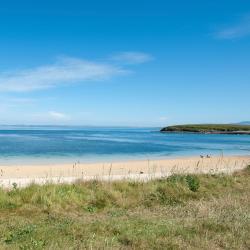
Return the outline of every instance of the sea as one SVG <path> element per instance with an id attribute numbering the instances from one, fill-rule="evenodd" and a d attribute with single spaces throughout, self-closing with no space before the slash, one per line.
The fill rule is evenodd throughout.
<path id="1" fill-rule="evenodd" d="M 250 155 L 250 135 L 201 134 L 189 133 L 161 133 L 160 128 L 152 127 L 145 128 L 135 127 L 91 127 L 69 126 L 0 126 L 0 164 L 40 164 L 82 162 L 80 163 L 103 162 L 142 159 L 173 158 L 187 156 L 210 155 Z"/>

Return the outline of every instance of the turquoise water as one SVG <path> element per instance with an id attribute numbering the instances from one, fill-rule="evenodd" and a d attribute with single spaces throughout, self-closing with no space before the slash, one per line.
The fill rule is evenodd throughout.
<path id="1" fill-rule="evenodd" d="M 69 162 L 73 161 L 90 162 L 113 160 L 140 159 L 194 155 L 207 154 L 225 154 L 246 155 L 250 155 L 250 135 L 244 135 L 189 134 L 175 133 L 160 133 L 158 128 L 123 128 L 101 127 L 45 127 L 41 126 L 37 127 L 6 127 L 0 127 L 0 163 L 20 163 L 24 162 L 41 163 L 41 161 L 51 162 L 56 161 Z"/>

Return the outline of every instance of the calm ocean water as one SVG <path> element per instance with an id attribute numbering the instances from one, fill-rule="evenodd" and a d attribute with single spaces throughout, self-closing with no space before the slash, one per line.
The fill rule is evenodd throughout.
<path id="1" fill-rule="evenodd" d="M 111 160 L 142 159 L 193 155 L 206 154 L 227 154 L 250 155 L 250 135 L 220 135 L 198 134 L 164 133 L 160 133 L 158 128 L 129 128 L 95 127 L 0 127 L 0 163 L 35 163 L 60 161 L 65 162 L 79 161 L 84 162 L 91 162 Z"/>

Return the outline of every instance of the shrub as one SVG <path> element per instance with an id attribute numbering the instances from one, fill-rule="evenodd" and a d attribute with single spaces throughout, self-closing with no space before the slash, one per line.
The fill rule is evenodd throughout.
<path id="1" fill-rule="evenodd" d="M 198 177 L 190 175 L 187 175 L 186 177 L 186 181 L 189 189 L 194 192 L 198 191 L 199 187 L 200 187 L 200 183 Z"/>

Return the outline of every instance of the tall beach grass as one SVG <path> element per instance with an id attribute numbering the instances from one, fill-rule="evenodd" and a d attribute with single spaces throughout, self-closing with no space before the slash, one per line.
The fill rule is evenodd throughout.
<path id="1" fill-rule="evenodd" d="M 250 232 L 250 166 L 243 170 L 230 175 L 217 174 L 183 175 L 176 174 L 169 177 L 146 182 L 128 181 L 121 181 L 105 182 L 99 181 L 77 182 L 73 184 L 48 184 L 41 186 L 33 184 L 25 188 L 14 187 L 8 190 L 0 189 L 0 249 L 7 249 L 249 249 L 250 242 L 249 238 Z"/>

